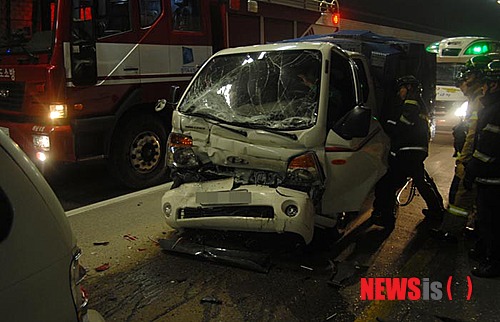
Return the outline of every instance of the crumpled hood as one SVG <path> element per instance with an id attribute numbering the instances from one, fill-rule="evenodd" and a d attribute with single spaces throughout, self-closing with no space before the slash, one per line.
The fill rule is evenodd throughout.
<path id="1" fill-rule="evenodd" d="M 314 128 L 298 131 L 282 131 L 278 134 L 261 129 L 253 129 L 217 122 L 199 117 L 182 115 L 174 112 L 174 132 L 177 126 L 183 134 L 191 135 L 193 142 L 193 149 L 202 162 L 232 167 L 276 171 L 281 172 L 285 171 L 290 158 L 308 151 L 315 150 L 321 141 L 321 137 Z"/>

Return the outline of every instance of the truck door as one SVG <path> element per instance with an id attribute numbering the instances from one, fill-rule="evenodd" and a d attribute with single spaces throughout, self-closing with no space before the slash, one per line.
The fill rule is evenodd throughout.
<path id="1" fill-rule="evenodd" d="M 371 190 L 380 177 L 385 173 L 385 159 L 387 152 L 387 144 L 386 137 L 377 121 L 372 118 L 370 109 L 363 106 L 364 98 L 361 89 L 361 85 L 355 64 L 353 61 L 332 50 L 330 65 L 330 90 L 327 120 L 327 138 L 325 148 L 325 164 L 326 180 L 324 196 L 322 200 L 322 213 L 328 215 L 332 215 L 341 212 L 359 211 Z M 348 137 L 338 131 L 339 125 L 346 122 L 354 120 L 360 124 L 350 124 L 356 133 L 355 137 Z M 351 115 L 360 115 L 366 114 L 362 117 L 351 118 Z"/>

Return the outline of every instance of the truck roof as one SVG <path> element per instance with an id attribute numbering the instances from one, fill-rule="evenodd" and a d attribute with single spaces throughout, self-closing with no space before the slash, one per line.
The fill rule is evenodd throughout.
<path id="1" fill-rule="evenodd" d="M 245 52 L 275 51 L 286 50 L 319 50 L 321 51 L 325 50 L 329 50 L 333 47 L 339 47 L 331 43 L 318 41 L 316 42 L 310 41 L 312 42 L 304 42 L 282 43 L 278 43 L 255 45 L 246 46 L 224 49 L 216 53 L 215 56 L 222 55 L 235 54 Z"/>

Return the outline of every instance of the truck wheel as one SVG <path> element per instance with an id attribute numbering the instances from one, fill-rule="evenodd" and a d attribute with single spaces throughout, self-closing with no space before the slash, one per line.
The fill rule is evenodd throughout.
<path id="1" fill-rule="evenodd" d="M 168 175 L 168 169 L 165 164 L 166 139 L 167 137 L 166 130 L 159 119 L 150 115 L 134 115 L 136 116 L 124 119 L 119 126 L 112 142 L 109 162 L 112 173 L 126 186 L 135 189 L 141 189 L 162 183 L 167 181 Z"/>

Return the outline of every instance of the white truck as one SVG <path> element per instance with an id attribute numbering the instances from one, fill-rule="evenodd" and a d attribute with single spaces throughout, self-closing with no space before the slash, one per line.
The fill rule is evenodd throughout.
<path id="1" fill-rule="evenodd" d="M 319 38 L 311 41 L 300 40 L 289 42 L 227 49 L 214 54 L 200 69 L 180 99 L 172 119 L 172 131 L 168 140 L 167 163 L 172 170 L 173 186 L 162 198 L 162 209 L 168 225 L 177 229 L 205 229 L 298 234 L 307 245 L 312 241 L 315 227 L 334 228 L 341 216 L 347 212 L 362 213 L 372 206 L 367 200 L 375 184 L 386 171 L 386 159 L 389 143 L 378 119 L 382 111 L 377 109 L 377 87 L 384 85 L 384 75 L 391 77 L 386 65 L 401 66 L 406 56 L 400 52 L 386 52 L 385 61 L 375 60 L 375 51 L 370 61 L 362 53 L 343 50 L 331 41 Z M 386 79 L 385 95 L 378 95 L 380 101 L 387 101 L 394 93 L 391 82 Z M 352 38 L 343 46 L 363 43 Z M 395 72 L 409 72 L 411 65 L 406 68 Z M 372 78 L 371 71 L 381 76 Z"/>

